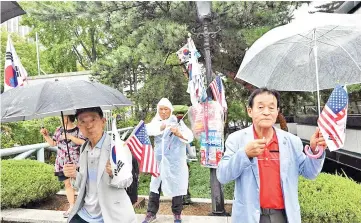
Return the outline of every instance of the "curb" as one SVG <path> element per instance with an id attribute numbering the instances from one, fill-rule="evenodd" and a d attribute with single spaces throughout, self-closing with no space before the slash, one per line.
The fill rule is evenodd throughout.
<path id="1" fill-rule="evenodd" d="M 212 200 L 211 199 L 203 198 L 191 198 L 191 202 L 196 203 L 202 203 L 211 204 L 212 202 Z M 161 201 L 171 201 L 172 199 L 172 197 L 162 196 L 160 198 Z M 147 201 L 149 198 L 149 196 L 147 195 L 138 195 L 139 198 L 145 198 Z M 225 200 L 224 203 L 227 204 L 233 204 L 233 200 Z"/>
<path id="2" fill-rule="evenodd" d="M 33 223 L 66 223 L 67 219 L 63 218 L 63 211 L 42 210 L 36 209 L 8 209 L 6 210 L 2 210 L 1 217 L 1 222 L 6 221 L 10 222 Z M 182 215 L 182 223 L 194 223 L 192 222 L 201 223 L 231 223 L 231 217 L 225 217 L 203 216 L 192 216 Z M 172 215 L 157 215 L 157 222 L 168 223 L 173 223 L 174 219 Z M 136 214 L 137 222 L 141 222 L 144 218 L 144 214 Z"/>
<path id="3" fill-rule="evenodd" d="M 212 202 L 212 200 L 211 199 L 203 198 L 191 198 L 191 202 L 196 203 L 202 203 L 211 204 Z M 160 199 L 162 201 L 171 201 L 172 199 L 172 197 L 161 196 Z M 149 199 L 149 195 L 138 195 L 139 198 L 143 198 L 147 200 Z M 65 195 L 65 190 L 61 190 L 56 194 L 59 195 Z M 224 203 L 227 204 L 233 204 L 233 200 L 225 200 Z M 76 193 L 75 191 L 75 195 L 78 195 L 77 191 Z"/>

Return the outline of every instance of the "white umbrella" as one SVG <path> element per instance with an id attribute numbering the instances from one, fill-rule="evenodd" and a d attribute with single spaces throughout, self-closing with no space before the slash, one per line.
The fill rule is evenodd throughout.
<path id="1" fill-rule="evenodd" d="M 334 88 L 337 83 L 342 84 L 350 84 L 361 83 L 361 15 L 351 14 L 315 13 L 296 20 L 289 24 L 275 28 L 265 34 L 254 43 L 246 53 L 236 77 L 254 85 L 258 87 L 266 87 L 282 91 L 308 91 L 312 92 L 317 91 L 318 105 L 320 113 L 320 103 L 319 90 Z"/>

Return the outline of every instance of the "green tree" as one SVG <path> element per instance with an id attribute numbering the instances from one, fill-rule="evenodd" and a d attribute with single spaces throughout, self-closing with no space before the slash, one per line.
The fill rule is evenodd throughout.
<path id="1" fill-rule="evenodd" d="M 94 15 L 78 13 L 82 10 L 82 4 L 78 2 L 69 1 L 65 2 L 22 2 L 22 6 L 28 13 L 23 17 L 22 24 L 32 28 L 30 36 L 34 37 L 36 32 L 38 32 L 41 44 L 46 48 L 46 53 L 49 61 L 57 71 L 62 70 L 63 72 L 70 71 L 76 71 L 77 69 L 75 62 L 79 63 L 82 69 L 89 70 L 94 63 L 99 58 L 106 47 L 101 42 L 105 37 L 102 27 L 105 20 L 101 17 L 94 18 Z"/>
<path id="2" fill-rule="evenodd" d="M 34 30 L 39 32 L 42 44 L 48 50 L 59 49 L 55 54 L 59 57 L 66 55 L 75 55 L 77 62 L 87 69 L 93 68 L 95 78 L 120 90 L 127 90 L 127 94 L 135 103 L 134 112 L 147 113 L 161 97 L 168 97 L 174 102 L 185 104 L 189 103 L 189 96 L 185 91 L 187 85 L 174 53 L 186 43 L 187 34 L 194 28 L 199 28 L 200 24 L 197 19 L 195 2 L 83 2 L 32 2 L 23 4 L 28 13 L 24 23 L 31 26 Z M 223 29 L 212 42 L 211 52 L 214 72 L 227 74 L 238 70 L 246 49 L 259 37 L 272 28 L 289 22 L 292 18 L 292 9 L 300 4 L 296 2 L 214 2 L 211 29 L 218 25 Z M 245 101 L 248 88 L 234 89 L 238 85 L 228 85 L 227 92 L 243 91 L 238 99 L 231 94 L 227 94 L 227 99 L 232 104 L 238 100 Z M 194 37 L 195 44 L 203 56 L 203 41 Z M 234 113 L 228 116 L 237 119 Z M 139 89 L 140 83 L 144 86 Z M 202 57 L 199 62 L 204 62 Z"/>

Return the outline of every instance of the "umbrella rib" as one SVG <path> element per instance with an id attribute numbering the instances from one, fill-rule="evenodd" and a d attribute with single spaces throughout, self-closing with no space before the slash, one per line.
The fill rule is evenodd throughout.
<path id="1" fill-rule="evenodd" d="M 348 29 L 340 27 L 341 28 L 336 30 L 339 31 L 346 31 L 344 30 L 349 31 L 350 26 L 349 28 L 348 26 Z M 355 29 L 351 30 L 355 32 L 360 32 L 361 30 L 361 29 L 360 29 L 353 27 L 351 27 Z M 330 30 L 322 27 L 321 27 L 317 29 L 320 30 Z"/>
<path id="2" fill-rule="evenodd" d="M 329 38 L 333 38 L 340 37 L 349 36 L 349 34 L 340 34 L 338 35 L 333 35 L 335 36 L 328 35 Z"/>
<path id="3" fill-rule="evenodd" d="M 309 43 L 308 44 L 313 42 L 313 39 L 310 38 L 306 36 L 301 34 L 296 34 L 304 38 L 309 40 L 309 41 L 305 43 Z M 305 44 L 306 47 L 311 48 L 313 47 L 308 46 L 310 45 Z M 309 34 L 311 31 L 308 33 Z"/>
<path id="4" fill-rule="evenodd" d="M 306 36 L 301 34 L 296 34 L 311 41 L 312 41 L 314 40 Z"/>
<path id="5" fill-rule="evenodd" d="M 300 34 L 296 34 L 306 39 L 308 39 L 308 41 L 293 42 L 278 42 L 274 43 L 276 46 L 276 44 L 280 44 L 295 43 L 309 43 L 313 41 L 313 40 L 306 36 Z M 305 45 L 305 46 L 309 47 L 306 45 Z M 308 33 L 309 34 L 311 31 Z"/>
<path id="6" fill-rule="evenodd" d="M 335 26 L 335 27 L 329 30 L 320 36 L 316 38 L 316 42 L 318 38 L 319 39 L 326 35 L 338 27 L 340 26 Z M 317 33 L 317 28 L 316 31 Z"/>
<path id="7" fill-rule="evenodd" d="M 291 50 L 292 50 L 292 51 L 301 47 L 300 45 L 299 47 L 295 48 L 294 47 L 290 47 L 290 49 L 283 55 L 282 56 L 281 60 L 279 60 L 276 66 L 273 67 L 276 67 L 272 70 L 271 74 L 267 80 L 265 80 L 265 82 L 264 86 L 268 86 L 266 85 L 271 78 L 272 80 L 272 77 L 274 73 L 274 71 L 283 60 L 288 54 Z"/>
<path id="8" fill-rule="evenodd" d="M 273 45 L 282 44 L 294 43 L 298 43 L 302 45 L 300 46 L 304 46 L 310 48 L 313 48 L 308 45 L 303 43 L 310 43 L 310 41 L 305 42 L 307 41 L 304 42 L 290 42 L 278 43 L 278 42 L 273 44 Z"/>
<path id="9" fill-rule="evenodd" d="M 335 47 L 339 47 L 337 45 L 333 45 L 319 40 L 317 40 L 317 42 L 322 43 L 326 45 L 332 46 Z"/>
<path id="10" fill-rule="evenodd" d="M 358 64 L 355 60 L 346 49 L 336 42 L 331 39 L 329 39 L 329 38 L 325 36 L 325 38 L 326 38 L 333 42 L 341 48 L 351 59 L 355 64 L 360 71 L 361 71 L 361 69 Z"/>
<path id="11" fill-rule="evenodd" d="M 282 41 L 274 43 L 274 45 L 281 44 L 297 43 L 308 43 L 311 41 L 302 41 L 296 42 L 298 41 L 284 42 L 280 42 Z"/>
<path id="12" fill-rule="evenodd" d="M 274 43 L 274 45 L 281 44 L 296 43 L 301 43 L 299 44 L 305 43 L 307 43 L 302 45 L 304 45 L 304 46 L 308 47 L 310 46 L 306 45 L 308 43 L 312 42 L 313 40 L 306 36 L 300 34 L 296 34 L 306 39 L 308 39 L 308 41 L 304 41 L 296 42 L 298 41 L 292 42 L 282 42 L 282 40 L 278 42 Z M 309 34 L 311 31 L 308 33 Z"/>

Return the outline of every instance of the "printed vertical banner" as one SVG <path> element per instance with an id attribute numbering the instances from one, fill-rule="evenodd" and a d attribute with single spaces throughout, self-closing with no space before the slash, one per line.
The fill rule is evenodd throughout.
<path id="1" fill-rule="evenodd" d="M 223 155 L 223 132 L 215 130 L 209 130 L 208 133 L 208 141 L 207 143 L 206 137 L 206 133 L 204 132 L 201 133 L 200 139 L 201 149 L 200 147 L 201 161 L 201 165 L 205 167 L 212 168 L 217 168 L 220 161 Z"/>

